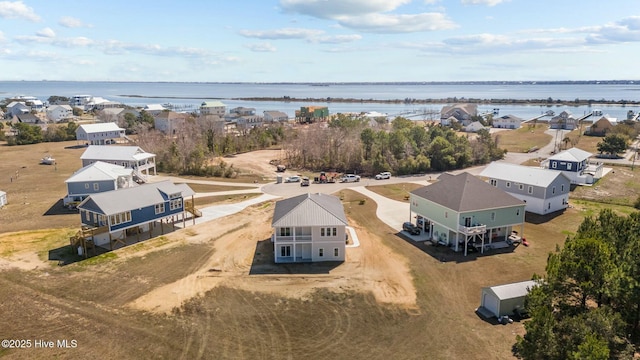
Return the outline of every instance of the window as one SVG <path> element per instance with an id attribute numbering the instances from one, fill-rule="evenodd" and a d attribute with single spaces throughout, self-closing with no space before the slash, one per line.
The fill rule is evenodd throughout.
<path id="1" fill-rule="evenodd" d="M 324 236 L 325 236 L 325 228 L 321 228 L 321 234 L 319 235 Z"/>
<path id="2" fill-rule="evenodd" d="M 117 225 L 126 222 L 130 222 L 131 220 L 131 212 L 126 212 L 120 213 L 113 215 L 111 215 L 110 218 L 111 225 Z"/>
<path id="3" fill-rule="evenodd" d="M 554 161 L 550 164 L 552 164 L 552 168 L 555 169 L 557 168 L 557 162 Z"/>
<path id="4" fill-rule="evenodd" d="M 337 236 L 337 228 L 332 228 L 332 234 L 334 237 Z"/>
<path id="5" fill-rule="evenodd" d="M 511 182 L 506 182 L 506 187 L 509 188 L 511 187 Z"/>
<path id="6" fill-rule="evenodd" d="M 85 211 L 85 215 L 86 221 L 90 221 L 90 213 L 89 211 Z"/>
<path id="7" fill-rule="evenodd" d="M 338 248 L 334 248 L 334 257 L 338 257 L 339 255 L 339 250 Z"/>
<path id="8" fill-rule="evenodd" d="M 495 187 L 497 187 L 497 180 L 493 179 L 490 180 L 490 185 L 491 185 Z"/>
<path id="9" fill-rule="evenodd" d="M 85 189 L 89 189 L 90 187 L 89 183 L 85 183 Z"/>
<path id="10" fill-rule="evenodd" d="M 564 192 L 564 184 L 562 184 L 561 187 L 561 192 Z"/>
<path id="11" fill-rule="evenodd" d="M 523 190 L 524 189 L 524 185 L 523 184 L 519 184 L 519 190 Z"/>
<path id="12" fill-rule="evenodd" d="M 291 246 L 281 246 L 281 256 L 284 257 L 290 257 L 291 255 Z"/>
<path id="13" fill-rule="evenodd" d="M 517 209 L 516 214 L 518 216 L 519 216 L 519 212 L 520 214 L 519 209 Z"/>
<path id="14" fill-rule="evenodd" d="M 554 185 L 552 188 L 552 194 L 555 194 L 556 190 L 556 188 Z"/>
<path id="15" fill-rule="evenodd" d="M 175 199 L 170 201 L 170 209 L 171 211 L 182 208 L 182 199 Z"/>
<path id="16" fill-rule="evenodd" d="M 533 192 L 533 188 L 532 186 L 528 186 L 528 194 L 532 194 Z"/>
<path id="17" fill-rule="evenodd" d="M 571 170 L 571 163 L 567 163 L 567 170 Z"/>
<path id="18" fill-rule="evenodd" d="M 285 227 L 284 228 L 280 228 L 280 236 L 291 236 L 291 228 Z"/>
<path id="19" fill-rule="evenodd" d="M 99 191 L 99 183 L 94 183 L 93 186 L 93 190 L 95 191 Z"/>
<path id="20" fill-rule="evenodd" d="M 490 217 L 491 219 L 491 221 L 495 221 L 496 217 L 496 213 L 494 212 L 492 212 Z"/>
<path id="21" fill-rule="evenodd" d="M 319 248 L 319 257 L 323 257 L 323 248 Z"/>
<path id="22" fill-rule="evenodd" d="M 160 203 L 155 205 L 155 214 L 160 214 L 165 212 L 165 205 L 164 203 Z"/>

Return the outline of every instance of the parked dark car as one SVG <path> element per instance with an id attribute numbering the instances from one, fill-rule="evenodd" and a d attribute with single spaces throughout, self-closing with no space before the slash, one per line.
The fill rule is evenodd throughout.
<path id="1" fill-rule="evenodd" d="M 410 222 L 404 222 L 402 227 L 405 232 L 406 230 L 409 234 L 414 235 L 420 235 L 421 231 L 421 229 Z"/>

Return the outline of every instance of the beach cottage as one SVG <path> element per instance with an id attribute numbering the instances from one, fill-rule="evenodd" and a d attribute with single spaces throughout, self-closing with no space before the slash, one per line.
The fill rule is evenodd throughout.
<path id="1" fill-rule="evenodd" d="M 509 238 L 517 228 L 522 235 L 524 225 L 525 209 L 526 203 L 468 173 L 464 172 L 456 175 L 445 173 L 439 176 L 438 181 L 430 185 L 413 190 L 410 194 L 410 221 L 415 216 L 418 224 L 434 243 L 451 247 L 457 252 L 462 250 L 466 256 L 470 247 L 483 252 L 487 249 L 505 247 L 509 245 Z"/>
<path id="2" fill-rule="evenodd" d="M 120 189 L 130 187 L 137 185 L 133 180 L 133 169 L 122 166 L 100 161 L 98 161 L 84 167 L 77 171 L 65 181 L 67 188 L 67 194 L 63 200 L 63 206 L 75 207 L 87 197 L 92 194 Z"/>
<path id="3" fill-rule="evenodd" d="M 346 229 L 347 221 L 343 206 L 339 198 L 332 195 L 318 193 L 316 194 L 304 194 L 276 202 L 272 223 L 273 230 L 272 241 L 274 245 L 274 258 L 276 263 L 299 262 L 345 261 Z"/>

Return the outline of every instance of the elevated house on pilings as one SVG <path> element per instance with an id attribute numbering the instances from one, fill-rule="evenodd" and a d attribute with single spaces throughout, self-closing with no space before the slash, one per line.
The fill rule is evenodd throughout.
<path id="1" fill-rule="evenodd" d="M 464 251 L 465 257 L 472 246 L 482 253 L 486 250 L 511 246 L 510 236 L 518 229 L 523 233 L 526 203 L 468 173 L 464 172 L 457 175 L 445 173 L 439 177 L 439 181 L 430 185 L 413 190 L 410 194 L 410 221 L 415 216 L 418 224 L 434 243 L 450 247 L 457 252 Z"/>
<path id="2" fill-rule="evenodd" d="M 78 249 L 78 253 L 88 257 L 88 250 L 94 250 L 95 255 L 98 246 L 104 251 L 110 250 L 172 231 L 176 223 L 182 222 L 183 228 L 188 218 L 192 219 L 195 225 L 195 218 L 202 215 L 194 206 L 194 192 L 187 184 L 175 184 L 168 180 L 163 182 L 145 184 L 140 186 L 93 194 L 80 203 L 78 207 L 80 213 L 82 228 L 75 236 L 71 237 L 71 246 Z"/>
<path id="3" fill-rule="evenodd" d="M 306 107 L 302 107 L 298 110 L 295 111 L 295 118 L 297 123 L 313 123 L 319 121 L 325 121 L 329 119 L 329 111 L 328 107 L 322 106 L 308 106 Z"/>

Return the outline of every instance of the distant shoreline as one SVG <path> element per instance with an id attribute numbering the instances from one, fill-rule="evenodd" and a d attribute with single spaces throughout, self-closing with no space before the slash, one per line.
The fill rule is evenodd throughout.
<path id="1" fill-rule="evenodd" d="M 624 100 L 610 100 L 578 99 L 574 100 L 548 99 L 485 99 L 457 97 L 449 98 L 411 99 L 413 98 L 401 99 L 368 99 L 346 98 L 335 98 L 331 97 L 321 98 L 297 98 L 285 96 L 283 97 L 256 97 L 230 98 L 208 97 L 194 97 L 160 96 L 126 95 L 120 95 L 118 96 L 133 98 L 140 98 L 185 99 L 208 100 L 233 100 L 262 102 L 260 101 L 281 102 L 348 103 L 369 103 L 392 104 L 432 104 L 455 103 L 492 104 L 493 105 L 522 105 L 545 106 L 554 106 L 558 105 L 569 106 L 580 106 L 597 104 L 602 105 L 639 105 L 640 101 Z"/>

